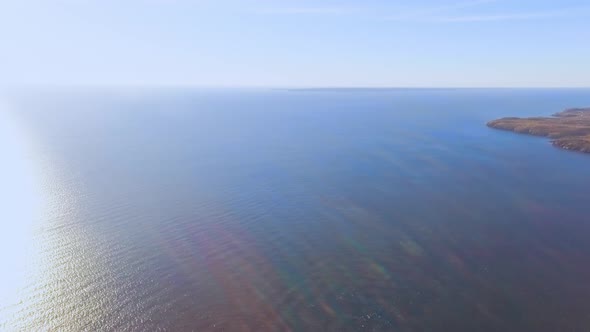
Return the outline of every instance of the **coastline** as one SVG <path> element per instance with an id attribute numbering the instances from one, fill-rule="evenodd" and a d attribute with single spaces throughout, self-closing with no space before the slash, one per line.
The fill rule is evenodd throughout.
<path id="1" fill-rule="evenodd" d="M 550 117 L 532 117 L 528 118 L 508 117 L 493 120 L 487 123 L 488 127 L 496 129 L 510 131 L 523 134 L 546 137 L 550 138 L 553 146 L 564 149 L 586 153 L 590 153 L 590 108 L 572 108 L 554 114 Z"/>

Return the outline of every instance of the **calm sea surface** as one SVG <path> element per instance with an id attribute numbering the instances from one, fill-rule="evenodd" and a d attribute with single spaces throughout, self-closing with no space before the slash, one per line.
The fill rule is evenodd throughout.
<path id="1" fill-rule="evenodd" d="M 5 92 L 0 100 L 1 207 L 0 216 L 0 330 L 121 331 L 358 331 L 588 331 L 590 327 L 590 156 L 552 148 L 548 140 L 488 129 L 484 122 L 502 116 L 548 115 L 569 107 L 590 105 L 590 90 L 265 90 L 125 89 L 64 89 Z"/>

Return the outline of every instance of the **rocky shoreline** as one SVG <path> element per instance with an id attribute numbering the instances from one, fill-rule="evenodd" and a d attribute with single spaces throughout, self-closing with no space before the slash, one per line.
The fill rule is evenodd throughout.
<path id="1" fill-rule="evenodd" d="M 508 117 L 495 120 L 488 122 L 486 126 L 497 129 L 512 131 L 518 133 L 548 137 L 552 139 L 551 141 L 554 146 L 568 150 L 590 153 L 590 108 L 573 108 L 555 114 L 551 117 L 536 117 L 526 118 Z"/>

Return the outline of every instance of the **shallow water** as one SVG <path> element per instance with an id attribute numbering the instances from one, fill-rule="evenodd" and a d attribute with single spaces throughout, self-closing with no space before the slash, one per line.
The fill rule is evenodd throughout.
<path id="1" fill-rule="evenodd" d="M 377 90 L 247 90 L 125 89 L 64 89 L 6 92 L 0 100 L 2 115 L 3 186 L 1 198 L 8 204 L 1 216 L 2 261 L 7 265 L 0 289 L 0 330 L 243 330 L 508 331 L 584 331 L 590 324 L 590 205 L 588 199 L 590 156 L 553 148 L 546 139 L 488 129 L 484 122 L 502 116 L 548 115 L 568 107 L 590 105 L 590 90 L 507 89 L 441 90 L 399 89 Z"/>

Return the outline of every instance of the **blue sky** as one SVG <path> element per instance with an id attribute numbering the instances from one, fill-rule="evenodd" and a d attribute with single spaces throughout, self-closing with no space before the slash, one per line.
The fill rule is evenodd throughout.
<path id="1" fill-rule="evenodd" d="M 305 86 L 480 87 L 590 87 L 590 2 L 577 0 L 442 0 L 394 1 L 377 0 L 355 1 L 331 0 L 320 1 L 290 0 L 0 0 L 0 84 L 165 85 L 232 86 Z"/>

